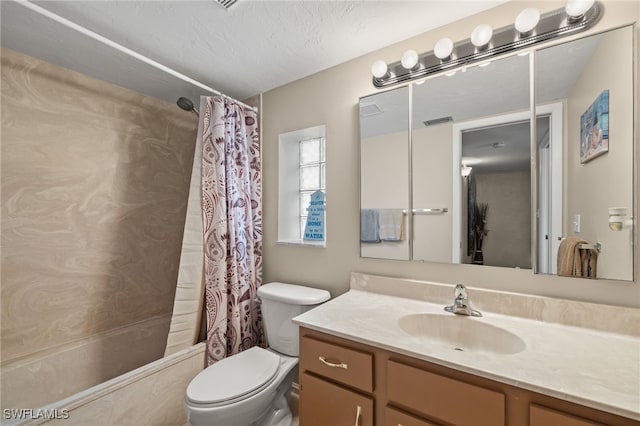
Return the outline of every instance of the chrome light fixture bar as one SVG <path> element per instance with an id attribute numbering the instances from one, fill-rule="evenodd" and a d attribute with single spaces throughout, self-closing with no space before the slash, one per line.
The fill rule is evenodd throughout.
<path id="1" fill-rule="evenodd" d="M 232 6 L 238 1 L 236 0 L 215 0 L 217 3 L 225 9 L 229 9 Z"/>
<path id="2" fill-rule="evenodd" d="M 388 66 L 384 61 L 377 61 L 372 65 L 373 85 L 378 88 L 383 88 L 425 77 L 429 75 L 482 61 L 486 61 L 490 58 L 550 40 L 567 36 L 584 31 L 594 26 L 600 20 L 604 10 L 602 3 L 592 0 L 568 0 L 566 7 L 541 15 L 536 8 L 527 8 L 520 13 L 513 25 L 501 28 L 495 31 L 487 24 L 478 25 L 473 31 L 470 38 L 454 44 L 450 38 L 439 39 L 432 51 L 418 55 L 416 63 L 414 51 L 407 51 L 402 60 Z"/>

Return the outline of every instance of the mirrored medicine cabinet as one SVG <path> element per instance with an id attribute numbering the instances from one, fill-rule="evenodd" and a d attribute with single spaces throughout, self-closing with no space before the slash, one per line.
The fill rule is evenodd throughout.
<path id="1" fill-rule="evenodd" d="M 360 99 L 361 173 L 361 257 L 530 269 L 537 273 L 558 274 L 558 255 L 561 239 L 574 236 L 584 241 L 580 247 L 597 254 L 597 279 L 634 280 L 634 112 L 633 27 L 624 27 L 527 52 L 518 52 L 478 65 L 469 66 Z M 611 226 L 612 212 L 620 212 L 624 226 Z"/>

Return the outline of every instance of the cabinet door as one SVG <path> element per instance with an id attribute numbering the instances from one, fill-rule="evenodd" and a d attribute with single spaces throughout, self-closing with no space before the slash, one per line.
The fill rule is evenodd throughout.
<path id="1" fill-rule="evenodd" d="M 300 402 L 300 426 L 373 426 L 373 402 L 372 398 L 364 396 L 310 375 L 302 372 L 301 379 Z"/>
<path id="2" fill-rule="evenodd" d="M 607 426 L 602 423 L 598 423 L 576 417 L 572 415 L 554 410 L 545 407 L 534 405 L 530 405 L 530 426 Z"/>
<path id="3" fill-rule="evenodd" d="M 458 426 L 505 426 L 505 398 L 504 394 L 443 376 L 393 361 L 387 361 L 387 397 L 390 402 L 446 423 Z"/>
<path id="4" fill-rule="evenodd" d="M 385 407 L 385 426 L 439 426 L 434 423 L 428 422 L 390 407 Z"/>

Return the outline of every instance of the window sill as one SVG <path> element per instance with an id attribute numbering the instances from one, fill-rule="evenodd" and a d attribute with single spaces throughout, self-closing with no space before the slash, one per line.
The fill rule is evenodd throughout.
<path id="1" fill-rule="evenodd" d="M 278 240 L 276 244 L 279 245 L 300 246 L 318 248 L 326 248 L 326 241 L 320 241 L 316 242 L 312 241 L 296 240 Z"/>

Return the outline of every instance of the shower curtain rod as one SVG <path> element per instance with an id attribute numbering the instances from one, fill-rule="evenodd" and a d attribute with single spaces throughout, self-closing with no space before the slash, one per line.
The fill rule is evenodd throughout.
<path id="1" fill-rule="evenodd" d="M 249 105 L 237 100 L 172 69 L 130 49 L 86 28 L 26 0 L 15 0 L 15 2 L 39 14 L 49 18 L 67 27 L 83 34 L 97 41 L 115 49 L 145 63 L 155 68 L 200 88 L 218 95 L 226 97 L 235 101 L 249 109 L 257 112 L 258 108 Z"/>

